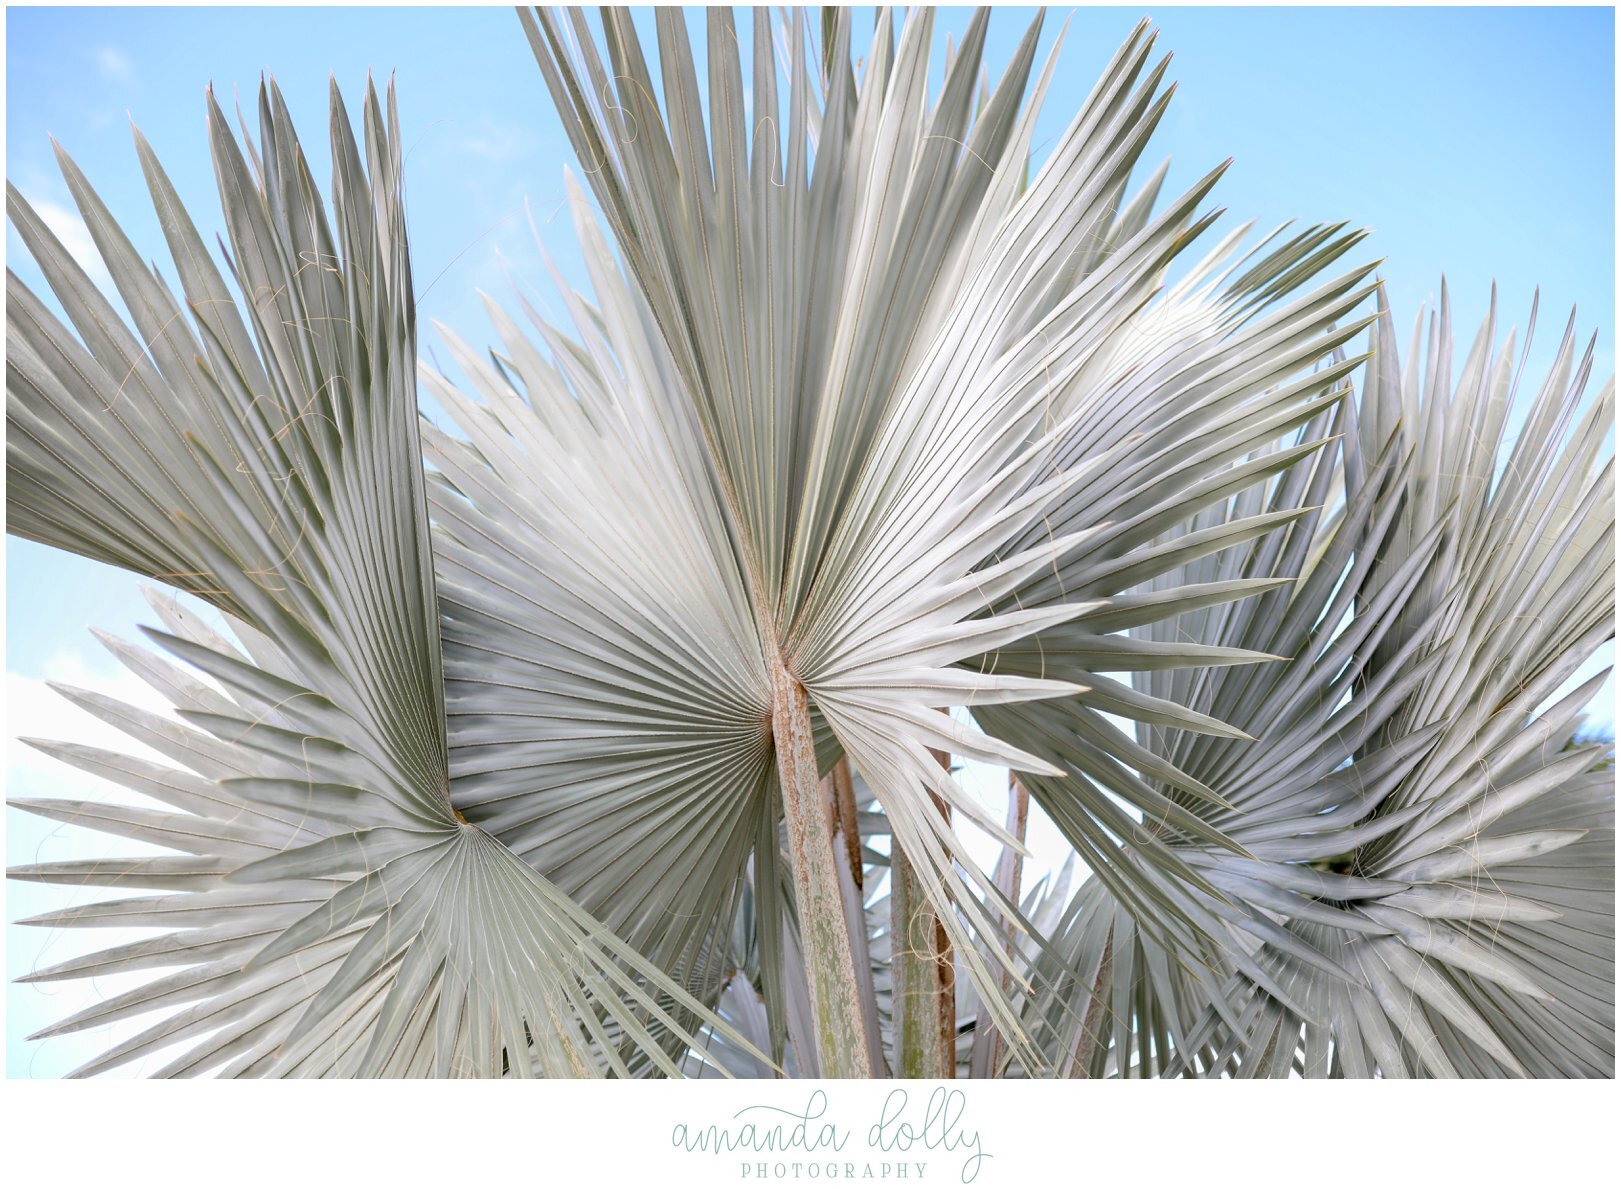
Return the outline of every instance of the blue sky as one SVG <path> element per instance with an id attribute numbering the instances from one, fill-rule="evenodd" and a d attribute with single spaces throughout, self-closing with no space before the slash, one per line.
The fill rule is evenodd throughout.
<path id="1" fill-rule="evenodd" d="M 1598 376 L 1613 371 L 1613 13 L 1607 9 L 1317 9 L 1116 8 L 1076 11 L 1037 137 L 1038 153 L 1074 112 L 1114 48 L 1144 12 L 1154 15 L 1180 87 L 1148 157 L 1172 159 L 1171 191 L 1231 155 L 1236 161 L 1214 195 L 1233 220 L 1347 220 L 1370 227 L 1397 316 L 1404 326 L 1446 273 L 1462 334 L 1481 319 L 1495 278 L 1503 320 L 1522 326 L 1536 285 L 1544 299 L 1535 360 L 1549 356 L 1573 304 L 1581 331 L 1599 330 Z M 205 232 L 220 225 L 203 132 L 203 88 L 211 81 L 227 107 L 236 93 L 251 117 L 261 71 L 273 72 L 317 160 L 330 71 L 357 108 L 367 72 L 397 76 L 407 157 L 406 182 L 425 350 L 435 345 L 427 319 L 444 321 L 475 344 L 488 337 L 476 290 L 505 295 L 507 270 L 529 281 L 543 276 L 525 211 L 568 276 L 576 272 L 572 233 L 558 212 L 569 148 L 515 17 L 508 8 L 474 9 L 8 9 L 7 174 L 72 247 L 87 240 L 54 166 L 48 133 L 71 152 L 136 242 L 160 260 L 162 240 L 142 186 L 127 120 L 140 124 Z M 91 624 L 128 637 L 149 619 L 131 576 L 8 538 L 8 736 L 94 733 L 40 684 L 46 676 L 125 692 L 133 688 L 85 630 Z M 8 865 L 76 853 L 85 836 L 8 813 Z M 92 787 L 8 741 L 9 795 L 91 792 Z M 8 1046 L 11 1076 L 60 1074 L 102 1039 Z M 8 929 L 7 977 L 66 953 L 81 940 Z M 62 1005 L 27 987 L 9 996 L 13 1038 L 60 1014 Z M 1009 56 L 1030 14 L 1006 8 L 994 16 L 987 60 L 994 75 Z M 61 895 L 11 885 L 7 919 L 63 902 Z M 8 228 L 7 261 L 32 286 L 38 276 Z M 941 11 L 937 39 L 967 23 L 967 10 Z M 1051 13 L 1042 42 L 1053 45 L 1067 9 Z"/>

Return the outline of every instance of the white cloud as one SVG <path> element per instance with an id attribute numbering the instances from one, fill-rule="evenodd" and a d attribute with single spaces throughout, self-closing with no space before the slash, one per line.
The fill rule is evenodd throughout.
<path id="1" fill-rule="evenodd" d="M 104 80 L 117 86 L 133 86 L 136 81 L 136 73 L 133 62 L 125 53 L 112 46 L 101 46 L 91 52 L 98 70 Z"/>
<path id="2" fill-rule="evenodd" d="M 8 798 L 64 798 L 132 804 L 152 804 L 139 794 L 68 765 L 21 741 L 26 738 L 79 744 L 163 763 L 165 758 L 130 736 L 75 705 L 40 678 L 6 672 L 6 785 Z M 6 815 L 6 856 L 8 863 L 31 863 L 90 857 L 94 855 L 148 853 L 148 848 L 135 843 L 16 811 Z M 67 650 L 53 655 L 44 668 L 52 680 L 165 715 L 170 709 L 163 696 L 90 642 L 83 650 Z M 13 901 L 23 888 L 9 888 Z"/>
<path id="3" fill-rule="evenodd" d="M 456 149 L 486 161 L 497 162 L 510 161 L 532 150 L 537 143 L 532 134 L 522 127 L 487 118 L 481 121 L 477 129 L 459 137 L 452 130 L 451 137 Z"/>
<path id="4" fill-rule="evenodd" d="M 85 223 L 74 210 L 51 200 L 38 201 L 30 200 L 30 205 L 71 256 L 98 285 L 111 286 L 111 279 Z"/>
<path id="5" fill-rule="evenodd" d="M 6 675 L 7 786 L 13 795 L 107 796 L 116 787 L 72 769 L 19 741 L 23 737 L 79 743 L 154 759 L 161 758 L 124 733 L 83 710 L 49 687 L 45 680 L 9 671 Z M 88 649 L 58 652 L 43 667 L 53 681 L 98 693 L 159 713 L 167 713 L 170 708 L 158 692 L 117 663 L 108 653 L 98 657 L 89 648 L 100 649 L 92 643 Z"/>

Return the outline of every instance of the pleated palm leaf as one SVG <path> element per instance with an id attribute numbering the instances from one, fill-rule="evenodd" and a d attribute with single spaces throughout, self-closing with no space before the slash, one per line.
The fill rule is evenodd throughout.
<path id="1" fill-rule="evenodd" d="M 1084 620 L 1100 600 L 1177 563 L 1151 546 L 1164 528 L 1291 465 L 1316 445 L 1250 466 L 1241 460 L 1334 402 L 1334 375 L 1305 370 L 1354 332 L 1364 268 L 1285 302 L 1360 237 L 1320 228 L 1276 247 L 1225 289 L 1200 272 L 1173 301 L 1153 302 L 1171 260 L 1211 222 L 1197 211 L 1216 174 L 1154 214 L 1159 175 L 1129 202 L 1125 185 L 1167 100 L 1146 24 L 1134 32 L 1038 173 L 1024 180 L 1035 107 L 1018 110 L 1040 27 L 1032 24 L 999 87 L 973 102 L 987 18 L 975 16 L 932 104 L 926 87 L 933 14 L 923 9 L 894 31 L 883 18 L 859 81 L 849 66 L 847 15 L 829 15 L 820 78 L 798 21 L 780 37 L 755 20 L 752 104 L 744 91 L 739 39 L 725 10 L 709 12 L 707 95 L 700 90 L 683 19 L 658 15 L 663 105 L 629 16 L 607 12 L 601 52 L 583 16 L 525 15 L 525 25 L 629 274 L 628 285 L 576 196 L 597 305 L 575 304 L 578 346 L 542 325 L 551 361 L 510 333 L 492 366 L 460 353 L 485 408 L 434 387 L 472 442 L 429 441 L 435 463 L 471 509 L 445 503 L 452 564 L 447 647 L 469 659 L 454 711 L 469 714 L 467 815 L 528 832 L 543 871 L 548 848 L 623 894 L 615 852 L 643 851 L 626 908 L 653 905 L 706 929 L 751 848 L 760 928 L 779 922 L 774 782 L 780 790 L 793 889 L 826 1072 L 873 1072 L 884 1062 L 859 987 L 819 775 L 843 754 L 872 789 L 890 825 L 899 890 L 937 920 L 986 1007 L 1023 1043 L 1001 985 L 1004 945 L 974 945 L 1005 930 L 1000 891 L 964 850 L 951 814 L 1008 837 L 943 771 L 929 749 L 1057 777 L 1066 771 L 1004 730 L 985 734 L 942 712 L 957 704 L 1018 720 L 1030 700 L 1062 696 L 1085 733 L 1130 746 L 1098 713 L 1177 714 L 1094 671 L 1257 661 L 1260 653 L 1142 645 Z M 601 662 L 513 646 L 496 659 L 481 641 L 494 619 L 556 646 L 578 630 L 532 602 L 592 608 L 593 637 L 628 662 L 611 691 L 580 687 Z M 1077 836 L 1117 851 L 1091 783 L 1052 788 Z M 534 724 L 605 717 L 591 768 Z M 1262 535 L 1300 509 L 1212 534 L 1211 551 Z M 605 531 L 629 510 L 660 508 L 658 533 Z M 546 765 L 578 765 L 562 796 L 532 796 Z M 647 623 L 645 607 L 690 608 L 691 623 Z M 684 761 L 724 776 L 698 783 L 668 760 L 680 739 Z M 766 965 L 768 1015 L 784 1020 L 786 997 Z M 1123 426 L 1112 402 L 1139 396 L 1143 419 Z M 558 599 L 517 599 L 537 584 L 559 584 Z M 1186 592 L 1180 606 L 1251 592 Z M 1130 798 L 1117 761 L 1101 777 Z M 632 826 L 612 801 L 644 806 Z M 1177 595 L 1137 616 L 1172 615 Z M 658 762 L 624 747 L 645 737 Z M 1144 846 L 1136 863 L 1175 861 Z"/>
<path id="2" fill-rule="evenodd" d="M 165 721 L 87 694 L 77 700 L 181 765 L 174 769 L 69 745 L 53 753 L 165 804 L 161 810 L 41 800 L 20 807 L 157 845 L 182 856 L 24 868 L 20 877 L 159 890 L 159 895 L 72 907 L 29 923 L 169 927 L 175 931 L 34 974 L 45 979 L 181 966 L 58 1025 L 67 1031 L 166 1008 L 173 1014 L 87 1067 L 85 1073 L 184 1044 L 167 1070 L 297 1073 L 594 1073 L 626 1070 L 623 1048 L 664 1058 L 648 1023 L 695 1038 L 659 999 L 704 1016 L 700 1004 L 485 831 L 466 822 L 451 802 L 437 607 L 416 409 L 414 306 L 403 216 L 397 114 L 368 93 L 362 149 L 333 89 L 333 219 L 327 218 L 277 92 L 261 96 L 262 145 L 246 158 L 212 102 L 209 124 L 241 301 L 232 298 L 157 161 L 137 135 L 143 166 L 185 290 L 186 308 L 144 264 L 68 157 L 62 169 L 132 321 L 132 331 L 13 188 L 8 195 L 12 221 L 51 282 L 71 330 L 12 276 L 8 291 L 8 530 L 166 581 L 225 612 L 243 652 L 163 603 L 161 646 L 214 681 L 208 686 L 143 651 L 125 653 L 134 669 L 171 697 L 180 721 Z"/>
<path id="3" fill-rule="evenodd" d="M 1613 743 L 1580 737 L 1581 717 L 1607 673 L 1572 684 L 1580 667 L 1613 632 L 1613 464 L 1602 442 L 1613 411 L 1613 382 L 1586 400 L 1593 346 L 1579 356 L 1571 324 L 1548 375 L 1532 393 L 1512 336 L 1498 345 L 1495 304 L 1454 380 L 1452 331 L 1445 287 L 1438 315 L 1417 323 L 1405 370 L 1383 302 L 1359 401 L 1341 410 L 1339 458 L 1325 450 L 1293 478 L 1323 510 L 1249 557 L 1197 562 L 1181 579 L 1284 575 L 1292 583 L 1247 604 L 1202 612 L 1150 630 L 1290 654 L 1288 665 L 1147 676 L 1146 686 L 1251 728 L 1252 745 L 1180 731 L 1144 731 L 1143 744 L 1222 793 L 1226 808 L 1180 799 L 1247 850 L 1241 857 L 1164 823 L 1168 838 L 1221 890 L 1240 960 L 1192 972 L 1171 961 L 1137 914 L 1099 882 L 1082 889 L 1056 943 L 1068 985 L 1043 1003 L 1056 1047 L 1082 1076 L 1196 1072 L 1249 1076 L 1614 1076 Z M 1517 435 L 1508 434 L 1517 392 L 1530 399 Z"/>

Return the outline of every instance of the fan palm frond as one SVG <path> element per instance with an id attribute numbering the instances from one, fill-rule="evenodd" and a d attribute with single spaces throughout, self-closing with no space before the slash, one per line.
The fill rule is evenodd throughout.
<path id="1" fill-rule="evenodd" d="M 14 189 L 9 213 L 65 310 L 71 329 L 13 277 L 8 290 L 8 474 L 12 531 L 166 581 L 224 612 L 246 654 L 166 604 L 161 646 L 215 681 L 206 687 L 143 652 L 125 655 L 175 701 L 179 724 L 79 694 L 82 703 L 177 761 L 171 769 L 77 747 L 52 752 L 167 804 L 167 810 L 100 808 L 45 798 L 15 804 L 58 820 L 66 815 L 188 856 L 24 868 L 17 877 L 163 890 L 161 895 L 75 907 L 30 921 L 42 925 L 148 925 L 176 931 L 35 974 L 39 980 L 180 965 L 184 968 L 64 1021 L 56 1032 L 170 1008 L 170 1016 L 86 1067 L 86 1073 L 182 1044 L 169 1072 L 501 1073 L 593 1074 L 626 1070 L 621 1046 L 673 1068 L 647 1021 L 695 1039 L 659 997 L 722 1028 L 689 995 L 485 831 L 466 822 L 452 804 L 435 588 L 416 410 L 414 308 L 403 218 L 397 113 L 367 93 L 363 149 L 333 88 L 333 204 L 329 222 L 276 88 L 261 94 L 262 144 L 249 163 L 211 102 L 209 125 L 241 302 L 233 298 L 144 140 L 136 143 L 183 284 L 185 306 L 144 264 L 69 157 L 63 171 L 135 327 L 127 326 Z"/>
<path id="2" fill-rule="evenodd" d="M 1234 937 L 1225 967 L 1191 972 L 1168 958 L 1129 906 L 1101 886 L 1085 889 L 1067 927 L 1058 970 L 1091 971 L 1112 943 L 1112 976 L 1100 989 L 1071 973 L 1064 996 L 1064 1051 L 1087 1050 L 1094 1072 L 1339 1076 L 1613 1076 L 1613 745 L 1577 740 L 1581 715 L 1606 674 L 1572 685 L 1581 666 L 1613 632 L 1613 474 L 1602 443 L 1614 385 L 1584 401 L 1591 365 L 1569 328 L 1512 444 L 1505 433 L 1521 379 L 1513 339 L 1497 346 L 1495 305 L 1453 383 L 1450 311 L 1443 305 L 1403 369 L 1383 300 L 1360 401 L 1341 412 L 1342 457 L 1323 453 L 1294 480 L 1315 487 L 1312 503 L 1329 503 L 1342 476 L 1346 498 L 1238 561 L 1196 563 L 1180 581 L 1286 576 L 1296 581 L 1250 603 L 1210 609 L 1148 631 L 1275 651 L 1294 658 L 1281 666 L 1142 676 L 1146 688 L 1217 714 L 1256 735 L 1249 745 L 1175 730 L 1143 730 L 1142 745 L 1220 793 L 1225 806 L 1165 793 L 1246 848 L 1243 856 L 1207 846 L 1168 815 L 1154 826 L 1224 895 L 1208 909 L 1227 918 Z M 1106 1037 L 1074 1035 L 1094 989 L 1105 997 Z"/>
<path id="3" fill-rule="evenodd" d="M 718 827 L 691 881 L 638 870 L 636 901 L 678 902 L 709 929 L 723 869 L 736 872 L 749 845 L 761 868 L 775 863 L 770 758 L 759 723 L 802 686 L 820 762 L 791 777 L 781 720 L 773 725 L 814 995 L 820 961 L 804 863 L 827 863 L 824 819 L 799 826 L 801 795 L 842 751 L 875 790 L 920 896 L 946 929 L 978 994 L 1022 1046 L 998 979 L 1007 946 L 974 944 L 1003 932 L 995 884 L 963 850 L 953 813 L 1006 842 L 1007 834 L 933 762 L 929 748 L 1053 778 L 1031 786 L 1085 844 L 1115 846 L 1118 828 L 1102 794 L 1059 782 L 1050 735 L 1021 716 L 1033 699 L 1106 757 L 1078 765 L 1118 789 L 1130 741 L 1097 725 L 1107 710 L 1227 732 L 1218 721 L 1135 695 L 1098 670 L 1264 660 L 1255 652 L 1153 649 L 1081 623 L 1108 596 L 1176 563 L 1151 548 L 1163 529 L 1307 456 L 1318 442 L 1251 466 L 1240 461 L 1334 401 L 1335 375 L 1304 370 L 1356 331 L 1340 325 L 1366 294 L 1365 268 L 1286 300 L 1361 238 L 1340 228 L 1312 229 L 1220 287 L 1230 243 L 1174 293 L 1153 304 L 1171 261 L 1211 223 L 1199 208 L 1221 170 L 1155 213 L 1160 174 L 1127 202 L 1127 182 L 1169 98 L 1146 23 L 1130 36 L 1041 169 L 1026 181 L 1029 135 L 1051 62 L 1020 111 L 1041 22 L 1032 24 L 1002 80 L 977 107 L 973 98 L 987 15 L 976 15 L 933 103 L 926 88 L 932 14 L 910 13 L 897 35 L 884 17 L 860 78 L 848 67 L 849 17 L 832 16 L 826 80 L 811 66 L 802 20 L 785 28 L 785 97 L 769 23 L 755 20 L 752 106 L 744 97 L 740 41 L 724 9 L 708 14 L 709 88 L 701 92 L 683 18 L 659 14 L 660 91 L 627 14 L 605 13 L 601 51 L 583 15 L 525 14 L 525 27 L 635 287 L 631 297 L 603 247 L 591 250 L 597 307 L 577 310 L 582 346 L 550 341 L 556 368 L 509 336 L 498 368 L 483 369 L 482 396 L 505 430 L 477 441 L 548 484 L 579 437 L 560 438 L 525 461 L 515 443 L 534 441 L 520 389 L 549 436 L 571 421 L 621 420 L 585 488 L 560 488 L 562 500 L 645 507 L 679 474 L 682 523 L 649 542 L 641 533 L 592 541 L 614 551 L 566 593 L 614 621 L 612 648 L 644 657 L 605 693 L 647 689 L 664 703 L 612 709 L 620 733 L 652 731 L 661 743 L 701 730 L 729 773 L 724 787 L 657 767 L 658 800 L 623 781 L 615 795 L 637 799 L 668 863 L 695 850 L 675 829 L 674 800 L 704 796 Z M 466 705 L 503 757 L 524 727 L 508 716 L 512 688 L 469 684 Z M 499 776 L 502 821 L 551 813 L 550 778 L 525 795 L 518 776 Z M 609 573 L 673 620 L 648 628 L 595 589 Z M 658 640 L 698 641 L 701 651 L 665 689 L 642 666 L 667 664 Z M 1300 513 L 1295 508 L 1208 540 L 1213 552 L 1263 534 Z M 1142 845 L 1115 860 L 1126 867 L 1176 863 L 1171 852 Z M 601 663 L 588 657 L 555 671 L 556 681 L 592 680 Z M 519 625 L 537 613 L 514 605 L 473 609 Z M 950 705 L 974 706 L 989 735 L 942 713 Z M 1142 422 L 1123 423 L 1116 403 L 1147 394 Z M 673 575 L 708 586 L 674 601 L 663 594 Z M 625 764 L 603 734 L 601 773 Z M 643 385 L 632 409 L 603 400 Z M 853 980 L 853 962 L 837 943 L 833 965 Z M 721 630 L 699 626 L 716 613 L 737 621 Z M 672 621 L 695 601 L 704 609 L 684 625 Z M 527 714 L 564 717 L 537 699 Z M 1174 598 L 1143 618 L 1175 614 Z M 764 928 L 782 908 L 761 905 Z"/>

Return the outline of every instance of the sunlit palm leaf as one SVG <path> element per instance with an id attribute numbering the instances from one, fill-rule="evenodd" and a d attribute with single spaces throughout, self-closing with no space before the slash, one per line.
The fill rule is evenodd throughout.
<path id="1" fill-rule="evenodd" d="M 549 434 L 561 434 L 559 373 L 569 374 L 584 423 L 618 416 L 662 454 L 650 466 L 616 437 L 571 499 L 647 507 L 664 475 L 681 475 L 684 526 L 667 534 L 617 534 L 612 564 L 581 575 L 569 597 L 615 621 L 644 657 L 655 639 L 743 640 L 761 651 L 758 670 L 727 695 L 719 653 L 677 678 L 691 694 L 654 720 L 621 714 L 625 728 L 712 732 L 712 746 L 770 770 L 748 725 L 778 654 L 834 737 L 822 764 L 843 750 L 869 783 L 955 941 L 978 993 L 1014 1029 L 994 972 L 1006 945 L 974 946 L 971 935 L 1001 936 L 995 890 L 927 793 L 997 837 L 1004 832 L 938 768 L 927 748 L 1055 776 L 1051 735 L 1004 706 L 1064 693 L 1069 737 L 1109 709 L 1227 728 L 1139 698 L 1096 671 L 1162 664 L 1244 663 L 1259 655 L 1188 648 L 1161 655 L 1103 630 L 1057 628 L 1095 609 L 1084 592 L 1113 595 L 1178 562 L 1149 548 L 1164 529 L 1309 454 L 1316 444 L 1242 472 L 1234 464 L 1331 403 L 1334 373 L 1286 383 L 1356 329 L 1333 330 L 1364 296 L 1361 269 L 1290 305 L 1280 302 L 1358 240 L 1332 227 L 1287 242 L 1238 280 L 1217 278 L 1226 250 L 1158 306 L 1151 304 L 1169 263 L 1211 220 L 1197 212 L 1217 173 L 1156 213 L 1159 173 L 1129 202 L 1125 186 L 1169 97 L 1146 24 L 1134 32 L 1036 176 L 1025 178 L 1036 102 L 1020 108 L 1040 25 L 1031 26 L 1002 81 L 977 105 L 973 96 L 987 15 L 975 16 L 935 100 L 926 91 L 931 12 L 881 20 L 859 79 L 848 65 L 849 18 L 833 17 L 823 86 L 797 17 L 774 39 L 765 19 L 754 20 L 753 94 L 745 99 L 739 38 L 725 9 L 710 11 L 707 110 L 681 16 L 660 13 L 657 81 L 628 14 L 605 13 L 602 52 L 583 15 L 524 15 L 531 42 L 637 290 L 634 300 L 597 249 L 595 313 L 576 312 L 583 349 L 553 341 L 554 370 L 508 336 L 500 374 L 486 370 L 483 397 L 511 438 L 477 447 L 511 455 L 537 432 L 513 425 L 528 412 L 502 388 L 516 379 Z M 705 917 L 723 903 L 718 888 L 770 811 L 769 795 L 735 775 L 736 788 L 704 787 L 705 803 L 730 814 L 701 860 L 714 882 L 705 900 L 657 871 L 603 878 Z M 637 575 L 638 602 L 665 614 L 654 635 L 594 591 L 604 574 L 638 574 L 638 567 L 710 584 L 701 604 L 740 621 L 708 634 L 656 596 L 672 578 Z M 1062 806 L 1065 827 L 1096 845 L 1111 832 L 1101 795 L 1058 782 L 1035 787 Z M 468 686 L 465 705 L 488 729 L 506 750 L 504 692 Z M 496 776 L 510 816 L 551 814 L 551 803 Z M 662 812 L 662 855 L 686 854 L 697 823 Z M 601 393 L 641 384 L 666 389 L 634 396 L 635 412 L 600 410 Z M 1295 508 L 1209 543 L 1212 551 L 1259 535 L 1300 513 Z M 993 739 L 939 712 L 963 704 L 981 708 Z M 665 764 L 659 803 L 695 796 Z M 556 677 L 611 682 L 591 657 Z M 566 466 L 530 463 L 531 485 L 550 485 Z M 1159 867 L 1175 857 L 1140 846 L 1126 862 Z M 1112 412 L 1136 400 L 1144 420 L 1124 425 Z M 645 787 L 620 777 L 615 796 L 645 799 Z M 1130 745 L 1119 733 L 1105 785 Z M 604 483 L 649 494 L 596 494 Z M 630 691 L 657 684 L 637 669 Z"/>
<path id="2" fill-rule="evenodd" d="M 691 1013 L 699 1006 L 491 836 L 461 819 L 451 804 L 434 580 L 416 413 L 414 311 L 401 198 L 398 120 L 368 93 L 363 152 L 333 89 L 333 220 L 330 224 L 274 87 L 261 96 L 262 143 L 250 166 L 212 103 L 209 124 L 241 303 L 233 299 L 144 141 L 137 144 L 185 291 L 185 308 L 141 261 L 69 159 L 62 167 L 136 329 L 132 332 L 14 190 L 9 212 L 72 322 L 71 332 L 13 277 L 8 310 L 9 530 L 163 579 L 227 614 L 251 655 L 176 619 L 159 642 L 229 692 L 205 688 L 144 656 L 133 663 L 162 680 L 186 724 L 158 723 L 92 700 L 93 707 L 185 765 L 176 771 L 69 747 L 56 753 L 166 802 L 179 813 L 25 801 L 21 807 L 60 819 L 64 814 L 198 858 L 138 860 L 117 872 L 48 864 L 19 875 L 127 886 L 185 876 L 172 894 L 51 912 L 33 923 L 177 926 L 179 931 L 39 974 L 46 979 L 180 964 L 184 968 L 68 1020 L 61 1031 L 191 1003 L 87 1068 L 86 1073 L 178 1044 L 188 1046 L 169 1072 L 584 1074 L 626 1070 L 620 1047 L 674 1070 L 647 1023 L 689 1034 L 654 999 L 661 994 Z"/>

